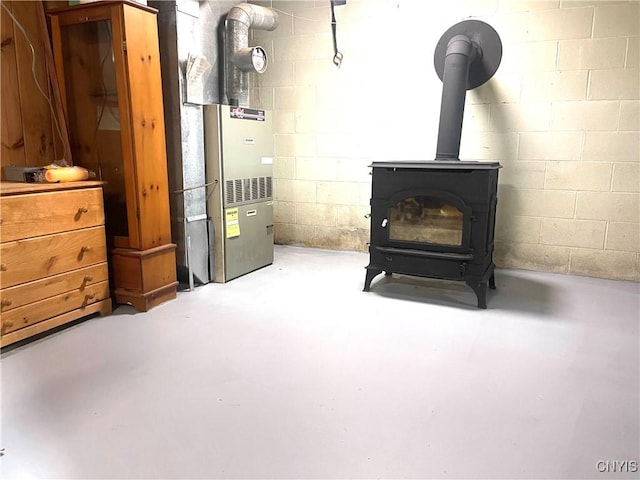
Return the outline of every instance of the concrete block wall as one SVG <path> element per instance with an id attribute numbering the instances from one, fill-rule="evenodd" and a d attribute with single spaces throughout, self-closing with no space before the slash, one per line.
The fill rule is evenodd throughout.
<path id="1" fill-rule="evenodd" d="M 347 0 L 347 5 L 336 7 L 338 48 L 345 54 L 341 68 L 334 66 L 329 0 L 253 1 L 279 10 L 281 24 L 275 32 L 252 32 L 252 43 L 265 46 L 270 56 L 268 72 L 252 78 L 250 104 L 273 111 L 276 125 L 275 192 L 275 242 L 338 249 L 366 250 L 369 234 L 370 162 L 380 160 L 431 160 L 435 154 L 442 86 L 433 67 L 433 51 L 444 30 L 467 17 L 486 21 L 498 31 L 503 43 L 503 60 L 497 73 L 489 83 L 467 93 L 460 159 L 501 162 L 495 260 L 498 266 L 640 281 L 640 88 L 639 69 L 640 1 L 498 0 L 451 0 L 435 3 L 422 0 Z"/>

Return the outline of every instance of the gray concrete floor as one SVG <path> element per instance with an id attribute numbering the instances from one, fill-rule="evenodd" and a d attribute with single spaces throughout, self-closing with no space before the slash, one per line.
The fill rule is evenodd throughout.
<path id="1" fill-rule="evenodd" d="M 105 318 L 97 317 L 2 354 L 1 478 L 639 478 L 632 465 L 611 462 L 639 462 L 639 284 L 635 283 L 513 270 L 496 271 L 497 291 L 489 293 L 489 310 L 476 309 L 474 293 L 462 283 L 404 277 L 377 277 L 369 293 L 362 292 L 367 254 L 276 246 L 274 264 L 224 285 L 206 284 L 144 314 L 124 305 Z M 614 466 L 630 472 L 610 473 Z"/>

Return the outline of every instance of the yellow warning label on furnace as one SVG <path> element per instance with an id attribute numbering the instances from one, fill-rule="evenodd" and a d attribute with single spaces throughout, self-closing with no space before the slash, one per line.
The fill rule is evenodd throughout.
<path id="1" fill-rule="evenodd" d="M 238 218 L 238 208 L 231 208 L 225 210 L 226 236 L 227 238 L 231 238 L 236 237 L 240 235 L 240 228 Z"/>

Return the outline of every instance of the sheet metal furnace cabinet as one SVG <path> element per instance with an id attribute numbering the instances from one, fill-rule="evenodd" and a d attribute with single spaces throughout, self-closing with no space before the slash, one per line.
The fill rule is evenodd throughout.
<path id="1" fill-rule="evenodd" d="M 272 169 L 274 146 L 271 112 L 227 105 L 207 105 L 205 109 L 205 150 L 207 183 L 210 184 L 207 202 L 207 210 L 213 225 L 212 277 L 214 282 L 223 283 L 273 263 L 273 188 Z"/>

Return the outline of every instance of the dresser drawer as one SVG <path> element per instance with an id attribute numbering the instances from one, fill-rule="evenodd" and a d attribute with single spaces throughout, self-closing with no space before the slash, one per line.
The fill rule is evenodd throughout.
<path id="1" fill-rule="evenodd" d="M 107 262 L 73 271 L 52 276 L 1 290 L 0 293 L 0 308 L 3 313 L 30 303 L 74 290 L 83 290 L 89 286 L 108 280 L 108 269 Z"/>
<path id="2" fill-rule="evenodd" d="M 92 304 L 109 297 L 109 286 L 107 281 L 83 288 L 82 290 L 78 289 L 48 298 L 2 313 L 2 334 L 6 334 L 24 327 L 29 326 L 54 316 L 62 314 L 73 310 L 82 309 Z"/>
<path id="3" fill-rule="evenodd" d="M 3 197 L 0 206 L 0 220 L 1 226 L 0 241 L 5 242 L 96 226 L 104 224 L 104 217 L 103 194 L 101 188 L 89 188 L 87 189 L 37 193 Z"/>
<path id="4" fill-rule="evenodd" d="M 5 288 L 95 264 L 106 262 L 106 244 L 104 226 L 86 229 L 5 243 L 0 246 L 0 288 Z"/>

